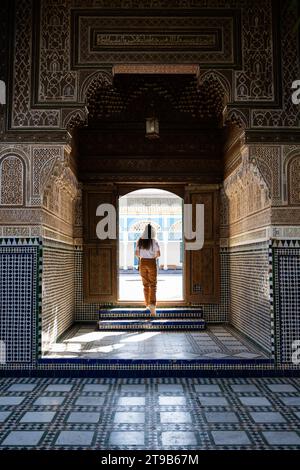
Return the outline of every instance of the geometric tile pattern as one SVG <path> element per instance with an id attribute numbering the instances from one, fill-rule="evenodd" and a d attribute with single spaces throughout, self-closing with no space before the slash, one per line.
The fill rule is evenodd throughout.
<path id="1" fill-rule="evenodd" d="M 130 330 L 132 331 L 143 330 L 150 331 L 157 330 L 155 331 L 168 330 L 184 330 L 182 331 L 191 330 L 197 330 L 197 331 L 205 329 L 205 319 L 187 319 L 183 318 L 167 319 L 161 319 L 157 314 L 157 318 L 139 319 L 127 319 L 101 320 L 97 323 L 100 331 L 106 331 L 119 330 L 126 331 Z"/>
<path id="2" fill-rule="evenodd" d="M 268 357 L 262 350 L 231 327 L 226 325 L 211 325 L 204 331 L 186 331 L 182 332 L 166 331 L 99 331 L 95 325 L 78 323 L 72 326 L 55 344 L 51 345 L 49 351 L 44 353 L 44 357 L 55 358 L 72 358 L 117 359 L 204 359 L 240 359 L 258 359 Z"/>
<path id="3" fill-rule="evenodd" d="M 300 252 L 299 243 L 296 248 L 293 241 L 286 242 L 282 241 L 279 246 L 273 248 L 274 272 L 274 283 L 273 287 L 274 297 L 274 309 L 276 337 L 275 342 L 275 348 L 277 352 L 278 358 L 282 363 L 289 363 L 292 367 L 293 342 L 300 339 L 300 318 L 299 314 L 300 310 Z"/>
<path id="4" fill-rule="evenodd" d="M 206 322 L 228 322 L 229 309 L 230 303 L 230 289 L 229 266 L 229 252 L 228 248 L 220 247 L 220 302 L 217 304 L 207 304 L 203 305 L 204 319 L 205 317 Z"/>
<path id="5" fill-rule="evenodd" d="M 267 351 L 271 351 L 271 318 L 269 292 L 269 271 L 268 244 L 257 244 L 247 245 L 240 247 L 231 248 L 230 253 L 230 288 L 231 302 L 230 323 L 242 332 L 251 338 L 263 348 Z"/>
<path id="6" fill-rule="evenodd" d="M 0 250 L 7 262 L 0 265 L 0 277 L 1 283 L 6 283 L 9 290 L 5 293 L 4 289 L 0 289 L 0 301 L 10 309 L 12 304 L 8 300 L 13 288 L 18 294 L 18 302 L 15 306 L 14 314 L 18 314 L 18 329 L 11 321 L 12 315 L 6 317 L 0 321 L 0 340 L 5 340 L 7 365 L 1 364 L 0 368 L 10 368 L 12 362 L 20 364 L 20 368 L 31 368 L 36 369 L 35 356 L 35 346 L 39 340 L 36 336 L 36 329 L 33 312 L 37 311 L 37 304 L 40 300 L 41 260 L 41 241 L 37 238 L 20 239 L 2 238 Z M 299 301 L 298 297 L 300 290 L 293 288 L 300 283 L 298 278 L 299 272 L 299 246 L 298 242 L 273 241 L 274 271 L 274 291 L 275 343 L 277 354 L 277 359 L 281 360 L 281 355 L 290 358 L 290 338 L 299 338 L 298 316 L 293 313 L 298 310 Z M 222 347 L 217 350 L 211 349 L 204 352 L 206 358 L 210 357 L 216 361 L 226 361 L 235 355 L 240 361 L 234 368 L 243 367 L 243 360 L 247 358 L 247 351 L 236 351 L 232 353 L 229 348 L 224 349 L 224 340 Z M 185 356 L 191 358 L 203 357 L 203 348 L 199 346 L 199 339 L 190 334 L 188 350 L 190 355 Z M 63 364 L 43 364 L 40 369 L 65 369 Z M 18 283 L 18 288 L 12 283 L 13 273 L 24 281 Z M 280 319 L 278 305 L 281 300 L 286 320 L 283 322 L 284 315 Z M 88 364 L 72 364 L 71 368 L 80 369 L 88 368 Z M 254 371 L 267 366 L 258 362 L 251 365 Z M 279 276 L 279 260 L 280 255 L 284 255 Z M 296 367 L 288 359 L 286 363 L 290 368 Z M 205 368 L 217 367 L 217 363 L 212 366 L 208 363 Z M 279 295 L 284 285 L 286 294 Z M 176 360 L 176 354 L 173 349 L 172 356 Z M 252 350 L 248 359 L 254 358 Z M 28 309 L 19 307 L 22 303 Z M 291 272 L 292 276 L 288 278 L 287 273 Z M 31 301 L 32 305 L 29 314 L 29 306 Z M 135 351 L 136 358 L 140 351 Z M 9 262 L 5 257 L 9 254 Z M 103 351 L 103 357 L 108 355 Z M 227 368 L 222 363 L 221 368 Z M 28 262 L 31 256 L 33 261 Z M 90 349 L 88 354 L 93 354 Z M 276 367 L 281 367 L 279 362 Z M 39 273 L 39 279 L 35 274 Z M 28 288 L 32 284 L 32 290 Z M 179 357 L 183 353 L 179 351 Z M 17 355 L 18 361 L 14 360 Z M 132 368 L 143 368 L 141 366 Z M 291 296 L 287 292 L 292 292 Z M 14 347 L 18 343 L 18 348 Z M 191 368 L 196 369 L 196 365 Z"/>
<path id="7" fill-rule="evenodd" d="M 150 310 L 143 308 L 134 308 L 132 307 L 122 308 L 118 308 L 102 309 L 99 312 L 99 319 L 102 320 L 124 319 L 149 318 Z M 169 308 L 157 308 L 156 311 L 157 318 L 194 318 L 198 319 L 203 317 L 203 307 L 171 307 Z"/>
<path id="8" fill-rule="evenodd" d="M 6 363 L 26 363 L 31 362 L 34 348 L 35 324 L 35 316 L 37 305 L 37 273 L 38 251 L 37 246 L 8 246 L 0 245 L 0 340 L 4 342 L 5 346 Z"/>
<path id="9" fill-rule="evenodd" d="M 52 342 L 68 328 L 73 323 L 74 305 L 74 251 L 65 247 L 65 245 L 61 244 L 57 247 L 48 245 L 43 247 L 43 284 L 44 288 L 42 322 L 42 342 L 47 344 Z"/>
<path id="10" fill-rule="evenodd" d="M 233 449 L 296 449 L 300 450 L 300 378 L 275 378 L 150 378 L 145 379 L 81 378 L 0 378 L 0 418 L 1 422 L 0 448 L 19 449 L 104 449 L 119 450 L 152 449 L 186 449 L 190 450 Z M 4 399 L 9 397 L 22 399 L 10 403 Z"/>

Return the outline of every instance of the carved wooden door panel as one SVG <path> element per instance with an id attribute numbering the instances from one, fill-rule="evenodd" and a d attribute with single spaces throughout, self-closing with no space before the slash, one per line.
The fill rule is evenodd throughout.
<path id="1" fill-rule="evenodd" d="M 116 198 L 117 200 L 116 188 L 112 185 L 105 186 L 101 184 L 101 188 L 89 186 L 83 189 L 83 220 L 84 224 L 83 235 L 84 244 L 83 251 L 83 270 L 84 300 L 88 302 L 105 303 L 117 301 L 117 239 L 108 239 L 101 240 L 97 237 L 96 230 L 97 224 L 103 217 L 96 215 L 97 207 L 101 204 L 110 204 L 116 209 Z"/>
<path id="2" fill-rule="evenodd" d="M 204 244 L 202 250 L 185 250 L 186 276 L 186 301 L 189 303 L 218 303 L 220 295 L 220 265 L 219 242 L 219 189 L 207 189 L 187 188 L 185 198 L 185 203 L 192 204 L 192 217 L 193 231 L 196 227 L 195 222 L 196 208 L 196 204 L 204 204 Z"/>

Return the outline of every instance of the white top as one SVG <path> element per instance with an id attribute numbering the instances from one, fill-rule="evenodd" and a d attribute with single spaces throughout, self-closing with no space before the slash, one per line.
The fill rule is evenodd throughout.
<path id="1" fill-rule="evenodd" d="M 147 259 L 155 258 L 158 253 L 160 250 L 159 244 L 157 240 L 156 239 L 152 239 L 152 244 L 150 244 L 150 248 L 148 249 L 140 248 L 137 246 L 136 250 L 140 257 L 143 258 L 149 258 Z"/>

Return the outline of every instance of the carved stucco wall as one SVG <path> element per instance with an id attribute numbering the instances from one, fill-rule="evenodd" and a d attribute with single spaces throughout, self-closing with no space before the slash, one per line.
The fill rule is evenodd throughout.
<path id="1" fill-rule="evenodd" d="M 31 239 L 38 236 L 42 241 L 42 252 L 43 256 L 42 271 L 42 299 L 41 314 L 42 342 L 44 349 L 72 324 L 74 317 L 74 278 L 75 274 L 74 261 L 73 234 L 75 215 L 75 200 L 78 188 L 77 180 L 69 165 L 69 149 L 64 146 L 54 145 L 0 145 L 0 236 L 17 240 L 25 237 Z M 40 275 L 38 269 L 34 276 Z"/>
<path id="2" fill-rule="evenodd" d="M 190 52 L 180 50 L 181 31 L 191 19 L 197 22 L 198 14 L 204 29 L 207 17 L 213 21 L 213 27 L 220 32 L 225 48 L 222 55 L 207 51 L 199 33 L 194 39 L 198 49 L 193 52 L 196 63 L 197 56 L 209 69 L 201 70 L 200 83 L 215 79 L 225 91 L 227 106 L 227 119 L 239 122 L 246 129 L 281 127 L 296 128 L 299 123 L 300 109 L 291 102 L 291 82 L 300 75 L 299 48 L 294 23 L 297 13 L 293 4 L 287 8 L 284 1 L 280 12 L 276 10 L 278 2 L 273 2 L 274 13 L 281 16 L 280 31 L 276 30 L 278 24 L 272 24 L 272 0 L 227 0 L 170 1 L 153 0 L 137 3 L 133 0 L 104 1 L 96 0 L 46 0 L 34 6 L 33 0 L 16 0 L 15 5 L 14 56 L 9 83 L 8 104 L 8 127 L 15 132 L 22 131 L 21 142 L 34 135 L 34 139 L 65 139 L 66 135 L 55 132 L 81 124 L 86 120 L 85 103 L 98 85 L 111 80 L 111 67 L 113 63 L 133 61 L 139 63 L 154 61 L 154 54 L 158 54 L 155 61 L 164 63 L 176 58 L 176 62 L 191 62 Z M 273 224 L 288 224 L 297 219 L 299 195 L 297 173 L 298 166 L 297 146 L 272 145 L 249 146 L 249 157 L 267 185 L 271 200 L 272 212 L 266 206 L 263 211 L 258 209 L 265 195 L 255 190 L 256 197 L 240 198 L 236 189 L 229 210 L 231 238 L 264 225 L 270 215 Z M 0 198 L 14 206 L 14 211 L 2 210 L 3 219 L 7 219 L 11 228 L 2 228 L 2 233 L 12 233 L 14 221 L 27 221 L 30 226 L 41 224 L 39 212 L 26 209 L 39 206 L 46 181 L 51 174 L 58 157 L 63 158 L 63 145 L 12 144 L 0 148 L 0 158 L 11 156 L 2 162 L 7 178 L 14 173 L 17 179 L 24 178 L 24 193 L 15 190 L 14 195 L 0 189 Z M 168 20 L 164 16 L 165 8 L 173 7 L 178 12 L 177 33 L 168 38 L 171 45 L 168 56 L 162 48 L 160 52 L 145 50 L 147 35 L 131 35 L 130 25 L 125 27 L 130 8 L 140 21 L 147 19 L 148 28 L 162 28 Z M 107 55 L 95 48 L 96 66 L 89 56 L 90 38 L 85 35 L 85 26 L 90 20 L 85 8 L 92 14 L 96 34 L 103 19 L 107 25 L 100 39 L 112 45 L 116 38 L 109 33 L 120 17 L 124 22 L 124 32 L 130 39 L 138 42 L 140 54 L 134 56 L 118 41 Z M 54 207 L 55 197 L 52 202 L 50 185 L 44 199 L 45 210 L 43 216 L 45 225 L 56 225 L 58 232 L 70 238 L 72 222 L 68 219 L 70 201 L 65 190 L 58 190 L 63 203 L 60 215 Z M 232 17 L 234 26 L 228 27 L 218 16 L 210 17 L 212 8 Z M 41 28 L 33 30 L 31 19 L 34 7 Z M 280 97 L 280 90 L 283 90 L 282 107 L 274 108 Z M 250 178 L 243 186 L 244 191 L 251 192 Z M 30 234 L 33 229 L 22 225 L 22 232 Z M 152 16 L 151 9 L 161 10 L 162 15 Z M 120 10 L 115 18 L 110 13 L 112 7 Z M 241 40 L 235 43 L 234 27 Z M 10 140 L 9 135 L 2 133 L 3 140 Z M 291 210 L 282 210 L 287 203 L 291 206 Z M 69 34 L 72 21 L 74 26 L 73 35 Z M 52 182 L 53 195 L 56 183 Z M 74 53 L 80 62 L 74 61 Z M 283 73 L 277 73 L 280 65 Z M 226 239 L 226 224 L 223 234 Z M 228 67 L 230 59 L 233 68 Z M 6 73 L 3 66 L 2 77 Z M 3 23 L 3 35 L 6 30 Z M 158 40 L 154 34 L 152 40 Z"/>
<path id="3" fill-rule="evenodd" d="M 73 244 L 74 206 L 74 200 L 77 194 L 77 180 L 69 165 L 69 157 L 63 145 L 40 145 L 0 144 L 0 232 L 1 236 L 40 236 L 47 237 L 47 230 L 52 230 L 55 239 Z"/>
<path id="4" fill-rule="evenodd" d="M 269 190 L 257 166 L 250 157 L 249 148 L 244 146 L 239 157 L 240 163 L 224 181 L 224 196 L 226 207 L 228 230 L 229 260 L 229 286 L 230 296 L 229 321 L 235 327 L 269 352 L 271 341 L 271 319 L 268 277 L 268 242 L 259 243 L 259 239 L 266 240 L 271 217 L 271 199 Z"/>
<path id="5" fill-rule="evenodd" d="M 59 1 L 47 0 L 34 4 L 32 0 L 17 0 L 15 9 L 14 58 L 11 77 L 7 78 L 9 91 L 8 127 L 12 130 L 37 129 L 45 131 L 66 129 L 71 121 L 78 120 L 84 121 L 86 117 L 85 108 L 86 90 L 99 70 L 109 74 L 114 63 L 203 63 L 210 73 L 218 73 L 218 79 L 228 87 L 228 112 L 240 116 L 246 127 L 254 129 L 278 127 L 298 128 L 300 117 L 300 109 L 291 102 L 291 83 L 300 76 L 299 47 L 297 35 L 294 27 L 297 16 L 296 3 L 282 2 L 282 11 L 277 10 L 279 3 L 268 0 L 212 0 L 180 1 L 167 0 L 135 1 L 63 0 Z M 136 17 L 130 21 L 147 25 L 148 29 L 154 28 L 152 34 L 133 34 L 127 19 L 129 14 Z M 197 31 L 197 20 L 202 28 L 190 39 L 181 32 L 192 22 Z M 165 10 L 169 8 L 175 9 L 178 14 L 177 19 L 165 17 Z M 168 49 L 155 33 L 155 28 L 162 31 L 168 41 Z M 281 18 L 280 31 L 276 30 L 277 24 L 272 25 L 272 3 L 274 16 Z M 33 7 L 41 28 L 32 30 Z M 118 22 L 122 23 L 123 31 L 119 40 L 114 33 Z M 209 24 L 205 41 L 212 34 L 209 51 L 202 36 Z M 177 33 L 166 34 L 168 22 Z M 133 52 L 125 45 L 133 42 L 138 50 Z M 190 50 L 182 49 L 182 42 L 189 40 Z M 221 36 L 222 48 L 214 39 L 216 33 Z M 149 49 L 149 42 L 160 41 L 153 50 Z M 109 10 L 119 8 L 118 15 L 111 14 Z M 106 52 L 99 46 L 104 44 L 110 46 Z M 73 23 L 73 35 L 68 34 Z M 152 9 L 162 13 L 153 15 Z M 86 34 L 92 28 L 94 35 Z M 279 90 L 283 91 L 281 103 Z M 219 14 L 212 14 L 213 10 L 217 10 Z M 56 139 L 59 134 L 52 133 Z"/>
<path id="6" fill-rule="evenodd" d="M 230 244 L 238 244 L 242 242 L 242 238 L 248 233 L 248 242 L 256 236 L 260 238 L 260 234 L 254 235 L 257 229 L 265 231 L 266 238 L 266 228 L 270 225 L 271 215 L 271 200 L 269 190 L 258 168 L 249 157 L 249 148 L 244 146 L 241 155 L 241 164 L 224 180 L 224 192 L 227 198 L 228 232 Z"/>
<path id="7" fill-rule="evenodd" d="M 42 337 L 43 351 L 63 333 L 74 322 L 75 300 L 75 267 L 74 246 L 75 200 L 77 196 L 78 188 L 77 180 L 69 165 L 69 155 L 65 149 L 63 156 L 55 162 L 45 184 L 42 199 L 43 214 L 42 221 L 44 241 L 43 258 L 43 280 L 42 313 Z"/>
<path id="8" fill-rule="evenodd" d="M 300 161 L 300 145 L 255 145 L 250 147 L 250 158 L 257 167 L 267 185 L 271 200 L 271 226 L 269 232 L 269 238 L 296 238 L 300 239 L 300 173 L 299 169 Z"/>
<path id="9" fill-rule="evenodd" d="M 259 109 L 252 109 L 250 119 L 252 128 L 283 127 L 299 129 L 300 119 L 300 107 L 292 103 L 291 96 L 291 85 L 293 81 L 299 78 L 300 74 L 299 31 L 296 25 L 297 20 L 299 17 L 299 11 L 297 11 L 297 2 L 293 2 L 283 1 L 281 10 L 278 14 L 281 29 L 280 33 L 281 51 L 281 71 L 279 87 L 282 93 L 282 107 L 280 106 L 276 109 L 269 110 Z"/>
<path id="10" fill-rule="evenodd" d="M 25 165 L 23 160 L 18 156 L 10 154 L 2 158 L 1 163 L 1 171 L 0 204 L 4 206 L 22 206 L 24 203 L 24 192 L 25 186 L 24 179 L 26 176 Z"/>
<path id="11" fill-rule="evenodd" d="M 277 337 L 278 332 L 272 332 L 273 319 L 272 292 L 272 282 L 269 277 L 273 269 L 278 270 L 277 264 L 270 264 L 270 239 L 284 239 L 284 246 L 288 248 L 287 240 L 300 240 L 300 170 L 300 146 L 278 145 L 253 145 L 243 148 L 241 156 L 241 164 L 224 180 L 224 215 L 228 214 L 227 219 L 227 230 L 229 250 L 229 256 L 230 322 L 243 333 L 249 336 L 271 353 L 273 340 L 277 344 L 277 348 L 281 349 L 281 343 L 289 343 L 288 328 L 284 337 Z M 284 320 L 291 324 L 295 309 L 292 299 L 296 299 L 292 286 L 294 282 L 291 278 L 289 286 L 292 291 L 288 294 L 285 290 L 284 295 L 291 300 L 286 308 L 290 316 Z M 281 314 L 277 304 L 275 314 L 277 321 L 281 318 Z M 296 275 L 291 272 L 290 277 Z M 275 340 L 271 336 L 275 334 Z"/>
<path id="12" fill-rule="evenodd" d="M 63 156 L 58 160 L 55 163 L 44 186 L 42 202 L 43 208 L 43 218 L 44 236 L 48 238 L 52 238 L 73 244 L 75 216 L 75 201 L 78 191 L 78 183 L 75 175 L 69 165 L 70 163 L 69 148 L 65 148 Z M 53 236 L 50 234 L 54 231 Z"/>
<path id="13" fill-rule="evenodd" d="M 254 240 L 265 240 L 273 237 L 290 238 L 300 238 L 300 145 L 266 145 L 252 145 L 244 146 L 241 157 L 241 164 L 224 180 L 224 207 L 226 207 L 228 230 L 231 245 Z"/>

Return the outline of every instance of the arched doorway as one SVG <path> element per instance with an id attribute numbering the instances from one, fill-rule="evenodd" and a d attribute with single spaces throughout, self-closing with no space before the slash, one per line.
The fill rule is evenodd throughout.
<path id="1" fill-rule="evenodd" d="M 217 305 L 220 301 L 220 268 L 219 193 L 223 178 L 224 106 L 224 91 L 219 82 L 210 76 L 199 81 L 195 74 L 120 74 L 110 77 L 101 75 L 94 79 L 87 92 L 88 121 L 86 126 L 78 127 L 74 139 L 74 152 L 77 158 L 77 170 L 82 185 L 83 201 L 83 282 L 82 309 L 88 309 L 91 304 L 95 310 L 100 305 L 115 305 L 119 302 L 134 303 L 135 299 L 122 300 L 123 296 L 118 293 L 119 266 L 120 262 L 118 239 L 99 241 L 96 236 L 96 226 L 100 219 L 96 217 L 96 209 L 99 204 L 109 204 L 117 208 L 120 197 L 139 189 L 154 189 L 169 190 L 194 208 L 199 204 L 205 205 L 205 242 L 202 251 L 183 251 L 181 260 L 186 272 L 184 286 L 177 299 L 163 301 L 187 305 L 204 304 Z M 148 137 L 146 124 L 149 108 L 154 107 L 156 117 L 159 121 L 159 136 L 154 139 Z M 123 252 L 121 259 L 124 270 L 128 272 L 128 264 L 134 270 L 136 260 L 127 258 Z M 169 228 L 168 239 L 175 238 L 179 225 L 175 219 Z M 165 260 L 161 268 L 166 272 L 173 263 L 177 270 L 178 264 Z M 136 238 L 138 225 L 125 232 L 130 237 Z M 123 240 L 124 245 L 129 240 Z"/>
<path id="2" fill-rule="evenodd" d="M 158 201 L 162 199 L 162 194 L 168 194 L 167 198 L 180 202 L 181 212 L 178 205 L 178 220 L 169 220 L 165 233 L 165 248 L 168 250 L 168 246 L 175 237 L 176 231 L 180 225 L 180 214 L 182 222 L 182 204 L 190 204 L 193 214 L 192 221 L 195 228 L 196 205 L 201 203 L 204 207 L 204 244 L 201 250 L 194 250 L 182 248 L 181 258 L 182 268 L 180 264 L 180 254 L 177 250 L 177 261 L 168 259 L 168 253 L 162 250 L 161 267 L 162 274 L 169 268 L 181 268 L 186 275 L 180 277 L 184 280 L 182 289 L 176 298 L 170 298 L 158 299 L 158 305 L 185 305 L 218 304 L 220 300 L 220 275 L 219 224 L 219 190 L 218 185 L 182 184 L 171 185 L 157 183 L 129 184 L 90 184 L 84 187 L 83 198 L 83 233 L 84 237 L 83 252 L 83 296 L 85 304 L 118 305 L 134 304 L 143 305 L 143 298 L 130 298 L 122 296 L 118 291 L 119 267 L 125 268 L 122 274 L 130 267 L 134 273 L 135 267 L 135 261 L 133 257 L 133 246 L 129 247 L 128 238 L 130 228 L 137 231 L 132 234 L 131 246 L 136 239 L 142 223 L 146 223 L 150 216 L 145 213 L 145 206 L 141 206 L 141 216 L 139 221 L 133 218 L 131 226 L 121 230 L 116 230 L 116 237 L 101 240 L 97 238 L 96 226 L 105 216 L 97 216 L 97 208 L 103 204 L 113 207 L 118 220 L 118 202 L 126 200 L 125 196 L 136 190 L 148 192 L 149 204 L 155 213 L 155 205 L 150 197 L 151 191 L 161 191 Z M 125 253 L 124 247 L 120 250 L 120 243 L 127 243 L 126 250 L 126 260 L 124 263 Z M 163 221 L 156 220 L 157 226 L 163 228 Z M 183 240 L 181 232 L 178 239 Z M 117 229 L 119 223 L 116 219 Z M 144 204 L 148 204 L 146 198 Z M 124 231 L 127 235 L 125 240 Z"/>
<path id="3" fill-rule="evenodd" d="M 134 254 L 137 240 L 147 223 L 151 223 L 155 227 L 161 251 L 161 255 L 158 265 L 158 284 L 157 297 L 158 301 L 184 301 L 183 274 L 184 263 L 183 248 L 183 198 L 169 191 L 155 188 L 133 190 L 118 199 L 118 207 L 118 301 L 143 301 L 142 286 L 138 271 L 138 261 Z"/>

